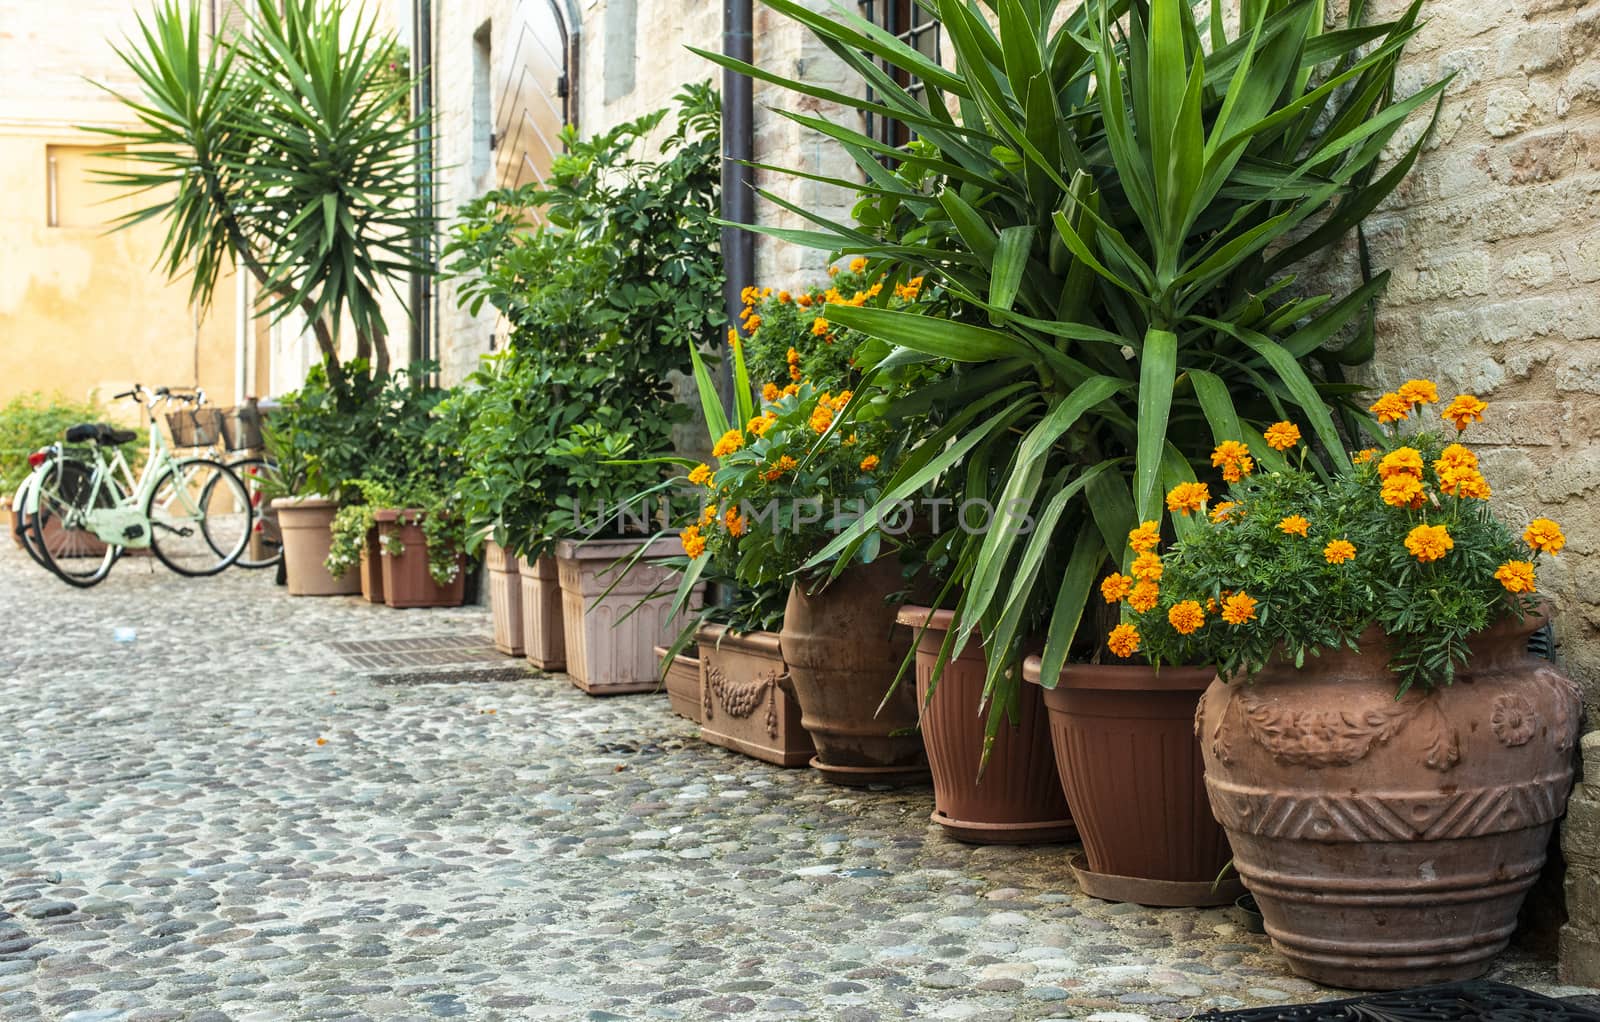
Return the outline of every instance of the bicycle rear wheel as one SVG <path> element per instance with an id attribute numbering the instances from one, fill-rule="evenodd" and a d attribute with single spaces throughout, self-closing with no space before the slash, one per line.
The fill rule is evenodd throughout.
<path id="1" fill-rule="evenodd" d="M 246 487 L 228 467 L 209 459 L 193 459 L 180 462 L 164 473 L 148 497 L 145 511 L 150 523 L 152 553 L 173 572 L 190 577 L 214 576 L 236 561 L 250 539 L 253 516 Z"/>
<path id="2" fill-rule="evenodd" d="M 255 569 L 270 567 L 280 562 L 282 557 L 282 540 L 276 512 L 271 509 L 267 492 L 278 477 L 277 467 L 272 463 L 262 458 L 250 458 L 228 463 L 229 467 L 245 486 L 252 511 L 251 535 L 245 549 L 234 563 L 240 568 Z"/>
<path id="3" fill-rule="evenodd" d="M 96 485 L 96 471 L 84 462 L 58 457 L 41 468 L 37 476 L 36 510 L 29 516 L 30 552 L 65 582 L 78 588 L 88 588 L 105 579 L 123 547 L 107 544 L 87 528 L 85 517 L 90 510 L 114 508 L 121 499 L 121 492 L 110 479 L 102 479 Z"/>

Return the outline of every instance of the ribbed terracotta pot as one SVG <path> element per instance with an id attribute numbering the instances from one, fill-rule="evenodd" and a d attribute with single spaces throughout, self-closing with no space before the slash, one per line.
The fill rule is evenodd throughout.
<path id="1" fill-rule="evenodd" d="M 1083 891 L 1097 898 L 1159 906 L 1228 905 L 1244 892 L 1236 878 L 1216 883 L 1231 855 L 1226 835 L 1213 817 L 1206 797 L 1200 748 L 1192 729 L 1199 698 L 1215 675 L 1211 668 L 1068 664 L 1061 670 L 1057 686 L 1043 691 L 1058 772 L 1086 851 L 1071 863 Z M 1023 666 L 1026 681 L 1040 682 L 1040 658 L 1028 657 Z"/>
<path id="2" fill-rule="evenodd" d="M 547 555 L 531 561 L 524 557 L 518 559 L 518 573 L 521 590 L 522 636 L 525 658 L 537 668 L 547 671 L 562 671 L 566 665 L 566 648 L 559 574 L 555 558 Z"/>
<path id="3" fill-rule="evenodd" d="M 455 577 L 448 585 L 439 585 L 429 573 L 427 542 L 420 523 L 424 512 L 417 509 L 383 509 L 375 513 L 381 541 L 396 537 L 404 549 L 397 557 L 385 549 L 380 558 L 382 565 L 384 603 L 391 608 L 453 607 L 463 603 L 466 571 L 463 557 Z"/>
<path id="4" fill-rule="evenodd" d="M 1381 633 L 1368 633 L 1359 654 L 1339 649 L 1308 660 L 1303 668 L 1271 663 L 1252 683 L 1210 685 L 1197 718 L 1213 810 L 1229 831 L 1238 870 L 1260 907 L 1268 935 L 1296 972 L 1323 984 L 1360 989 L 1388 989 L 1467 979 L 1483 974 L 1510 940 L 1523 899 L 1541 871 L 1553 824 L 1562 814 L 1570 789 L 1581 702 L 1576 686 L 1550 664 L 1527 653 L 1527 639 L 1543 618 L 1499 625 L 1471 641 L 1471 658 L 1451 686 L 1395 697 L 1397 683 Z"/>
<path id="5" fill-rule="evenodd" d="M 360 592 L 361 573 L 348 571 L 336 580 L 324 566 L 332 544 L 331 525 L 339 506 L 337 502 L 320 496 L 276 498 L 271 505 L 278 514 L 283 546 L 283 557 L 287 589 L 291 596 L 353 595 Z"/>
<path id="6" fill-rule="evenodd" d="M 360 590 L 363 597 L 371 603 L 380 604 L 385 602 L 383 579 L 383 564 L 378 530 L 376 526 L 369 530 L 363 546 L 358 568 L 360 575 Z"/>
<path id="7" fill-rule="evenodd" d="M 674 656 L 662 676 L 662 685 L 667 693 L 670 707 L 675 714 L 697 723 L 702 721 L 703 715 L 701 693 L 701 661 L 696 657 L 680 653 Z M 669 647 L 657 646 L 652 650 L 658 663 L 667 655 Z"/>
<path id="8" fill-rule="evenodd" d="M 779 635 L 771 632 L 735 633 L 722 625 L 707 625 L 697 631 L 702 695 L 702 738 L 706 741 L 782 767 L 806 766 L 815 754 L 813 742 L 801 723 L 801 709 L 791 693 L 783 687 L 788 672 L 781 652 Z"/>
<path id="9" fill-rule="evenodd" d="M 1042 689 L 1023 685 L 1015 714 L 1001 725 L 987 764 L 980 774 L 987 723 L 980 709 L 987 671 L 983 648 L 975 638 L 946 665 L 929 699 L 934 667 L 955 615 L 951 611 L 906 605 L 898 614 L 898 622 L 911 628 L 916 637 L 916 683 L 922 735 L 933 779 L 935 808 L 931 818 L 956 839 L 978 844 L 1011 844 L 1073 841 L 1078 835 L 1057 773 Z"/>
<path id="10" fill-rule="evenodd" d="M 575 685 L 592 696 L 655 691 L 660 688 L 653 648 L 674 638 L 687 622 L 688 614 L 671 614 L 672 595 L 676 589 L 669 569 L 650 562 L 681 550 L 675 537 L 663 537 L 652 542 L 644 539 L 560 541 L 555 552 L 560 581 L 568 676 Z M 648 544 L 643 556 L 630 567 L 618 563 Z M 665 594 L 635 607 L 644 597 L 657 592 Z"/>
<path id="11" fill-rule="evenodd" d="M 880 712 L 880 708 L 910 647 L 910 630 L 896 623 L 897 608 L 884 602 L 889 595 L 903 588 L 899 566 L 891 560 L 881 559 L 871 564 L 852 566 L 821 591 L 809 594 L 802 583 L 791 588 L 780 638 L 782 656 L 789 669 L 789 682 L 803 713 L 802 723 L 817 748 L 812 765 L 830 782 L 849 785 L 921 783 L 929 777 L 921 736 L 916 733 L 917 707 L 913 686 L 900 685 Z"/>
<path id="12" fill-rule="evenodd" d="M 490 539 L 485 545 L 485 562 L 488 576 L 491 613 L 495 646 L 500 652 L 512 656 L 522 656 L 524 652 L 523 634 L 522 591 L 517 557 Z"/>

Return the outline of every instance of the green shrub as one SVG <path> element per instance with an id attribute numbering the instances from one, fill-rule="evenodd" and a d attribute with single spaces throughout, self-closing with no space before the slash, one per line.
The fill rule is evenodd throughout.
<path id="1" fill-rule="evenodd" d="M 33 393 L 13 398 L 0 408 L 0 494 L 8 498 L 29 474 L 28 455 L 41 447 L 62 440 L 65 429 L 79 423 L 101 421 L 107 415 L 104 408 L 92 402 L 73 402 L 56 395 L 49 396 Z M 134 449 L 136 445 L 130 444 L 124 450 Z"/>

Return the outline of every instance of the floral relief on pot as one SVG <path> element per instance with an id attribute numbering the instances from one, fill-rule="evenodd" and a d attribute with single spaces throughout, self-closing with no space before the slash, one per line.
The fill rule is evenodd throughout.
<path id="1" fill-rule="evenodd" d="M 811 738 L 802 725 L 800 706 L 784 687 L 789 672 L 781 654 L 778 634 L 767 632 L 737 634 L 720 625 L 707 625 L 698 632 L 702 677 L 701 691 L 702 737 L 705 741 L 779 766 L 792 767 L 808 765 L 815 751 Z"/>

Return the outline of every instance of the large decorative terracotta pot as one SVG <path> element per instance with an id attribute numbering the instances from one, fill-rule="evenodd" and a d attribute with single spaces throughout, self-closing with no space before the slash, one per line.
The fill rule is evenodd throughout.
<path id="1" fill-rule="evenodd" d="M 453 580 L 447 585 L 439 585 L 429 572 L 427 542 L 420 523 L 425 512 L 415 509 L 384 509 L 375 512 L 380 538 L 384 603 L 391 608 L 448 607 L 459 606 L 463 602 L 466 570 L 463 558 L 458 558 L 458 569 Z M 402 548 L 398 554 L 391 552 L 396 540 Z"/>
<path id="2" fill-rule="evenodd" d="M 361 596 L 371 603 L 380 604 L 385 602 L 383 579 L 383 562 L 378 530 L 376 526 L 368 530 L 363 546 L 359 562 Z"/>
<path id="3" fill-rule="evenodd" d="M 662 675 L 662 685 L 667 693 L 670 707 L 674 713 L 698 724 L 703 720 L 702 700 L 701 661 L 682 652 L 674 656 Z M 658 664 L 666 657 L 669 646 L 656 646 L 653 651 Z"/>
<path id="4" fill-rule="evenodd" d="M 331 523 L 339 506 L 337 502 L 320 496 L 276 498 L 271 505 L 278 514 L 283 546 L 283 557 L 287 588 L 291 596 L 353 595 L 360 592 L 361 572 L 349 571 L 336 580 L 324 566 L 332 544 Z"/>
<path id="5" fill-rule="evenodd" d="M 1048 712 L 1057 768 L 1084 846 L 1084 856 L 1071 862 L 1084 893 L 1108 900 L 1163 906 L 1227 905 L 1244 893 L 1236 878 L 1216 882 L 1231 858 L 1227 838 L 1213 817 L 1206 796 L 1200 747 L 1193 734 L 1193 718 L 1200 697 L 1215 674 L 1210 668 L 1069 664 L 1061 670 L 1056 687 L 1042 690 Z M 1025 680 L 1040 682 L 1040 658 L 1028 657 L 1024 664 Z"/>
<path id="6" fill-rule="evenodd" d="M 780 648 L 780 635 L 770 632 L 734 633 L 722 625 L 707 625 L 698 630 L 702 699 L 702 738 L 706 741 L 782 767 L 806 766 L 816 752 L 811 739 L 801 723 L 801 710 L 793 695 L 782 687 L 788 672 Z"/>
<path id="7" fill-rule="evenodd" d="M 662 537 L 653 541 L 638 539 L 563 541 L 557 544 L 556 559 L 561 589 L 567 672 L 573 684 L 592 696 L 654 691 L 660 687 L 653 647 L 672 640 L 687 622 L 687 614 L 671 614 L 674 581 L 668 569 L 649 562 L 680 550 L 676 537 Z M 624 561 L 649 542 L 643 556 L 629 567 Z M 636 607 L 647 595 L 661 594 Z"/>
<path id="8" fill-rule="evenodd" d="M 547 555 L 531 561 L 524 557 L 518 559 L 518 573 L 521 590 L 522 636 L 525 657 L 537 668 L 547 671 L 564 670 L 567 657 L 559 575 L 555 557 Z"/>
<path id="9" fill-rule="evenodd" d="M 910 630 L 896 624 L 897 608 L 884 601 L 903 586 L 898 565 L 888 558 L 870 564 L 852 566 L 820 592 L 808 593 L 803 583 L 791 587 L 780 638 L 782 656 L 789 669 L 789 681 L 802 711 L 802 725 L 810 734 L 817 750 L 811 765 L 831 782 L 852 785 L 916 783 L 927 780 L 928 770 L 921 738 L 916 732 L 917 708 L 914 687 L 902 683 L 880 710 L 910 646 Z"/>
<path id="10" fill-rule="evenodd" d="M 1298 668 L 1271 664 L 1252 683 L 1212 683 L 1197 718 L 1212 806 L 1230 835 L 1238 870 L 1260 907 L 1268 935 L 1298 974 L 1329 985 L 1365 989 L 1387 989 L 1470 978 L 1482 974 L 1509 942 L 1523 899 L 1542 868 L 1553 823 L 1561 816 L 1571 786 L 1580 703 L 1577 687 L 1551 665 L 1527 653 L 1527 638 L 1543 619 L 1499 625 L 1471 641 L 1471 659 L 1451 686 L 1394 697 L 1397 685 L 1382 636 L 1374 631 L 1361 640 L 1362 653 L 1332 650 Z"/>
<path id="11" fill-rule="evenodd" d="M 933 670 L 954 617 L 951 611 L 909 606 L 900 610 L 898 620 L 917 636 L 916 677 L 922 736 L 933 778 L 935 809 L 931 818 L 956 839 L 985 845 L 1069 841 L 1078 836 L 1056 770 L 1042 690 L 1032 685 L 1022 687 L 1016 713 L 1000 727 L 986 767 L 980 772 L 987 725 L 980 709 L 987 671 L 984 651 L 976 638 L 947 663 L 929 699 Z"/>
<path id="12" fill-rule="evenodd" d="M 495 647 L 501 652 L 510 656 L 524 655 L 522 603 L 522 591 L 517 558 L 490 539 L 485 545 L 485 559 L 489 582 L 489 594 Z"/>

